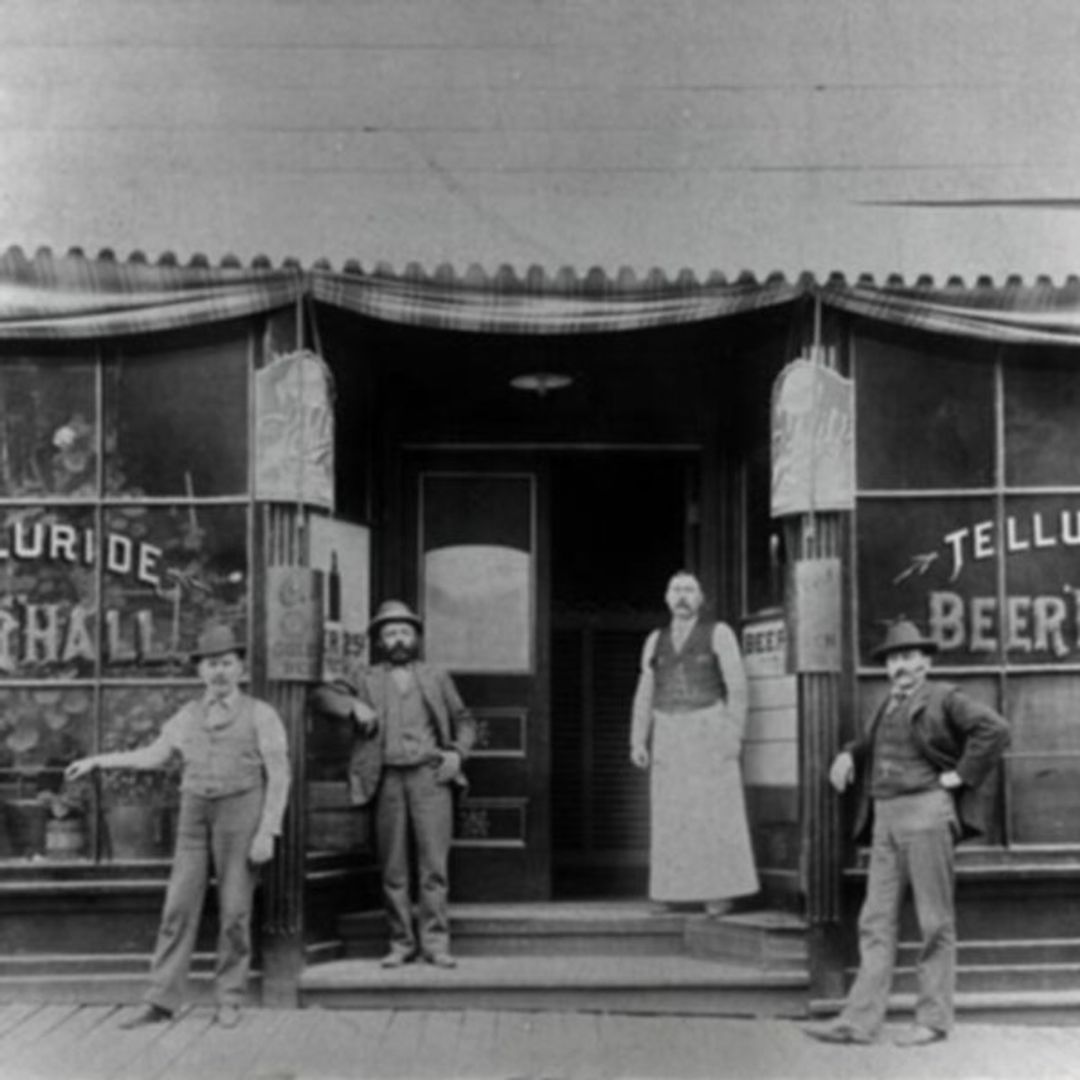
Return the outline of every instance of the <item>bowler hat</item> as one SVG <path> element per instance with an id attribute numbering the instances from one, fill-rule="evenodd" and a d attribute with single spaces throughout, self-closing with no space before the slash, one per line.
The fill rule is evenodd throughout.
<path id="1" fill-rule="evenodd" d="M 235 652 L 239 655 L 243 655 L 246 650 L 245 644 L 238 641 L 231 627 L 223 624 L 213 624 L 205 627 L 199 637 L 196 649 L 192 651 L 191 656 L 193 661 L 197 662 L 209 657 Z"/>
<path id="2" fill-rule="evenodd" d="M 873 657 L 878 660 L 883 660 L 891 653 L 912 649 L 920 650 L 928 654 L 935 654 L 939 649 L 939 644 L 931 638 L 925 637 L 911 620 L 899 619 L 889 625 L 884 640 L 873 652 Z"/>
<path id="3" fill-rule="evenodd" d="M 422 632 L 423 628 L 422 620 L 404 602 L 396 600 L 388 600 L 381 604 L 369 627 L 369 636 L 374 637 L 383 626 L 390 623 L 406 623 L 412 625 L 418 632 Z"/>

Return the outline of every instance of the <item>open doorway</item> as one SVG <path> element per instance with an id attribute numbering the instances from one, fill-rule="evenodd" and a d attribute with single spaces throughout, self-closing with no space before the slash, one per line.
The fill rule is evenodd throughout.
<path id="1" fill-rule="evenodd" d="M 668 576 L 680 566 L 696 563 L 696 459 L 688 454 L 610 453 L 555 455 L 550 467 L 551 619 L 551 790 L 553 890 L 557 898 L 645 895 L 648 842 L 648 777 L 631 767 L 628 753 L 630 710 L 644 636 L 664 620 L 663 591 Z"/>

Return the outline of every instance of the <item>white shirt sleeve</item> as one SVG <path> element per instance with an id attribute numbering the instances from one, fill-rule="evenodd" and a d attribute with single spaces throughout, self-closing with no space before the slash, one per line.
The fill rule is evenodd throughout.
<path id="1" fill-rule="evenodd" d="M 288 755 L 288 742 L 283 722 L 277 712 L 265 702 L 256 700 L 254 714 L 256 735 L 266 777 L 266 791 L 259 831 L 274 836 L 280 835 L 291 779 Z"/>
<path id="2" fill-rule="evenodd" d="M 648 749 L 653 720 L 652 707 L 654 688 L 654 673 L 652 667 L 652 662 L 659 636 L 659 631 L 652 631 L 645 641 L 641 656 L 639 676 L 632 707 L 631 740 L 631 749 Z"/>
<path id="3" fill-rule="evenodd" d="M 713 650 L 718 659 L 727 691 L 727 705 L 729 714 L 737 726 L 741 738 L 745 729 L 748 705 L 748 688 L 744 664 L 735 634 L 729 625 L 718 621 L 714 627 L 713 640 Z"/>

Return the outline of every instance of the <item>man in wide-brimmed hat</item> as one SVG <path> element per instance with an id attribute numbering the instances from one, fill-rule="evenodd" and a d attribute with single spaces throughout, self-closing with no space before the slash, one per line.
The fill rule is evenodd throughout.
<path id="1" fill-rule="evenodd" d="M 419 957 L 444 968 L 456 966 L 450 950 L 448 902 L 448 866 L 453 824 L 453 789 L 464 784 L 462 765 L 475 740 L 475 726 L 448 673 L 419 659 L 423 621 L 405 603 L 392 599 L 382 604 L 368 628 L 375 664 L 353 671 L 347 679 L 319 688 L 314 697 L 317 710 L 354 721 L 356 738 L 349 768 L 351 798 L 356 806 L 375 801 L 376 838 L 389 931 L 389 950 L 382 960 L 383 967 L 396 968 Z M 409 835 L 414 839 L 418 880 L 418 917 L 413 923 Z"/>
<path id="2" fill-rule="evenodd" d="M 860 968 L 839 1017 L 831 1023 L 806 1028 L 808 1034 L 821 1041 L 836 1043 L 868 1043 L 876 1040 L 883 1023 L 892 980 L 901 905 L 910 884 L 923 943 L 918 962 L 919 989 L 914 1026 L 894 1040 L 901 1046 L 917 1046 L 946 1039 L 952 1026 L 955 976 L 954 843 L 983 831 L 976 789 L 996 767 L 1009 743 L 1009 729 L 1004 717 L 945 682 L 931 682 L 927 676 L 938 645 L 908 619 L 892 623 L 874 656 L 885 663 L 891 689 L 862 734 L 839 752 L 830 769 L 830 783 L 842 794 L 857 777 L 861 783 L 855 830 L 856 840 L 872 842 L 866 896 L 859 918 Z"/>
<path id="3" fill-rule="evenodd" d="M 66 778 L 73 781 L 97 768 L 159 769 L 178 759 L 182 765 L 181 796 L 176 848 L 147 990 L 141 1009 L 121 1024 L 124 1029 L 171 1020 L 181 1004 L 212 865 L 217 885 L 219 936 L 215 973 L 216 1023 L 231 1028 L 239 1022 L 251 957 L 250 921 L 258 867 L 272 858 L 286 803 L 290 779 L 286 733 L 280 717 L 271 706 L 242 692 L 244 647 L 229 626 L 211 625 L 204 628 L 192 657 L 206 690 L 165 722 L 157 739 L 146 747 L 82 758 L 68 766 Z"/>

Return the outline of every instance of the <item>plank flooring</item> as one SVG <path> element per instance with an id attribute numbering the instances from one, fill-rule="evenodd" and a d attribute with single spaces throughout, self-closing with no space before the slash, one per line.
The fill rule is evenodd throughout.
<path id="1" fill-rule="evenodd" d="M 237 1029 L 217 1029 L 207 1006 L 190 1008 L 173 1023 L 124 1032 L 117 1027 L 130 1007 L 11 1004 L 0 1006 L 0 1080 L 472 1080 L 619 1080 L 623 1078 L 769 1080 L 807 1078 L 841 1080 L 936 1078 L 993 1080 L 1074 1077 L 1080 1056 L 1080 1026 L 961 1024 L 947 1042 L 914 1051 L 899 1050 L 888 1041 L 870 1048 L 823 1046 L 805 1038 L 797 1023 L 785 1020 L 582 1012 L 455 1010 L 250 1009 Z"/>

